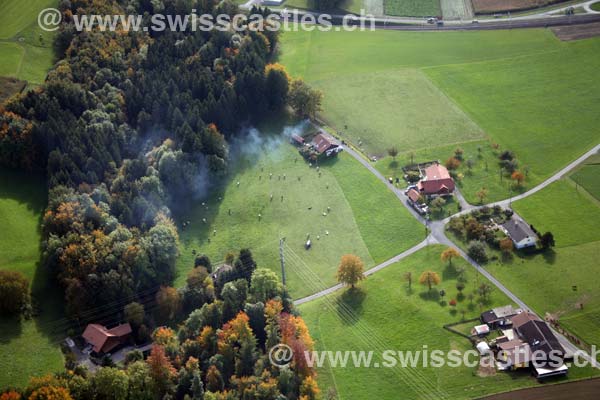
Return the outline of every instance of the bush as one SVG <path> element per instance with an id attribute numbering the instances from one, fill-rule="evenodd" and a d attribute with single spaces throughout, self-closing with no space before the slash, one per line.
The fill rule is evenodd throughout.
<path id="1" fill-rule="evenodd" d="M 461 164 L 461 161 L 454 157 L 450 157 L 445 163 L 446 168 L 449 170 L 454 170 L 459 168 Z"/>
<path id="2" fill-rule="evenodd" d="M 407 182 L 414 183 L 420 180 L 421 177 L 419 172 L 417 171 L 408 171 L 406 175 Z"/>
<path id="3" fill-rule="evenodd" d="M 14 315 L 19 314 L 29 309 L 30 300 L 29 291 L 29 281 L 22 273 L 15 271 L 0 270 L 0 314 L 9 314 Z"/>
<path id="4" fill-rule="evenodd" d="M 479 263 L 486 263 L 488 260 L 488 256 L 486 251 L 485 244 L 479 241 L 471 241 L 468 246 L 468 255 L 474 260 Z"/>

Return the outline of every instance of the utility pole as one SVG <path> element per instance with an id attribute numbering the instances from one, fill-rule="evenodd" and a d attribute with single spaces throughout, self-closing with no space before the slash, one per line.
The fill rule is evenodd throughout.
<path id="1" fill-rule="evenodd" d="M 286 284 L 285 264 L 284 253 L 284 245 L 285 237 L 283 237 L 282 239 L 281 237 L 279 244 L 280 258 L 282 277 L 282 281 L 284 288 Z"/>

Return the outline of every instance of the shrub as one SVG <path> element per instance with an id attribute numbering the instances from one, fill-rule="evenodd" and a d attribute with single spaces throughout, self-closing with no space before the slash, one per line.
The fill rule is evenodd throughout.
<path id="1" fill-rule="evenodd" d="M 474 260 L 479 263 L 485 263 L 488 261 L 488 257 L 484 243 L 475 240 L 470 242 L 468 246 L 468 255 Z"/>
<path id="2" fill-rule="evenodd" d="M 0 314 L 10 314 L 14 315 L 19 314 L 27 309 L 30 303 L 29 290 L 29 282 L 25 276 L 22 273 L 15 271 L 0 270 Z"/>
<path id="3" fill-rule="evenodd" d="M 450 157 L 445 163 L 446 168 L 449 170 L 454 170 L 459 168 L 462 162 L 455 157 Z"/>

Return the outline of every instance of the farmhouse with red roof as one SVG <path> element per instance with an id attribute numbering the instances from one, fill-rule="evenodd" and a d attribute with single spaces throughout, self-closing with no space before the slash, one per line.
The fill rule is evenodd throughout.
<path id="1" fill-rule="evenodd" d="M 453 194 L 455 188 L 455 184 L 448 171 L 445 167 L 436 162 L 424 169 L 424 176 L 422 180 L 418 182 L 417 187 L 419 191 L 422 195 L 430 197 L 441 196 L 447 196 Z"/>
<path id="2" fill-rule="evenodd" d="M 131 325 L 127 323 L 116 326 L 110 329 L 98 324 L 89 324 L 82 335 L 86 342 L 92 345 L 94 353 L 107 353 L 124 343 L 128 340 L 132 332 Z"/>

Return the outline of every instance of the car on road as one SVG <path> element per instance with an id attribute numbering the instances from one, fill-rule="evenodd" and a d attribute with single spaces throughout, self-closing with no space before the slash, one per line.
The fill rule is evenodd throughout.
<path id="1" fill-rule="evenodd" d="M 436 18 L 431 17 L 426 19 L 427 23 L 432 24 L 434 24 L 436 22 Z"/>

